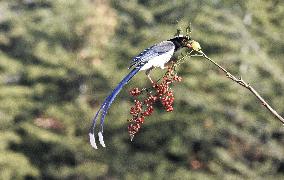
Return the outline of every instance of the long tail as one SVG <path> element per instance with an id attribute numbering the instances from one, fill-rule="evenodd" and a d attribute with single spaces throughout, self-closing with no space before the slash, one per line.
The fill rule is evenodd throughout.
<path id="1" fill-rule="evenodd" d="M 123 79 L 112 92 L 105 100 L 96 114 L 92 122 L 92 125 L 89 134 L 90 142 L 92 146 L 96 149 L 97 149 L 97 146 L 95 140 L 95 126 L 99 115 L 101 112 L 100 129 L 100 130 L 98 134 L 99 138 L 99 141 L 102 146 L 105 147 L 105 145 L 103 139 L 103 134 L 102 136 L 103 130 L 104 120 L 110 106 L 114 100 L 115 98 L 121 90 L 128 82 L 141 68 L 134 68 L 128 75 L 123 78 Z"/>

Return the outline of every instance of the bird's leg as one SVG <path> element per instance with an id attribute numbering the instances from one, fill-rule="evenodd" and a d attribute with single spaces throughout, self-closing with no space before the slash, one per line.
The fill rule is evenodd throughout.
<path id="1" fill-rule="evenodd" d="M 145 73 L 150 81 L 151 81 L 152 85 L 154 83 L 150 76 L 150 71 L 155 67 L 150 67 L 152 68 L 147 69 Z"/>
<path id="2" fill-rule="evenodd" d="M 147 75 L 147 76 L 149 80 L 150 80 L 152 84 L 154 83 L 150 76 L 150 74 Z"/>

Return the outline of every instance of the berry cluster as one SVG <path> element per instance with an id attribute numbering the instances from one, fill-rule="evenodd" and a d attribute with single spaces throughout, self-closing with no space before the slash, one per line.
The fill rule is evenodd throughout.
<path id="1" fill-rule="evenodd" d="M 130 108 L 130 113 L 132 117 L 129 121 L 130 123 L 128 127 L 128 131 L 132 141 L 134 136 L 139 130 L 144 122 L 146 116 L 151 116 L 154 110 L 153 104 L 159 100 L 167 112 L 169 112 L 173 111 L 174 96 L 173 92 L 170 87 L 170 84 L 174 82 L 179 82 L 181 81 L 181 77 L 180 77 L 176 74 L 174 69 L 172 65 L 171 67 L 169 67 L 167 71 L 163 77 L 161 83 L 152 83 L 152 88 L 146 89 L 132 88 L 134 89 L 130 90 L 130 95 L 135 98 L 134 102 L 134 106 Z M 147 94 L 146 98 L 142 101 L 138 101 L 138 96 L 142 95 L 145 91 Z"/>
<path id="2" fill-rule="evenodd" d="M 136 96 L 140 95 L 142 91 L 137 88 L 134 88 L 129 92 L 131 96 Z"/>

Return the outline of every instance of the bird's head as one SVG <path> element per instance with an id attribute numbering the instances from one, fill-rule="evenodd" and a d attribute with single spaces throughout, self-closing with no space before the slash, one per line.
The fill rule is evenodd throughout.
<path id="1" fill-rule="evenodd" d="M 184 47 L 187 47 L 188 42 L 191 40 L 190 37 L 182 35 L 178 35 L 171 39 L 168 40 L 173 42 L 175 46 L 175 50 L 177 50 Z"/>
<path id="2" fill-rule="evenodd" d="M 175 45 L 175 50 L 177 50 L 181 48 L 186 47 L 194 50 L 199 52 L 200 50 L 201 52 L 201 47 L 199 43 L 197 41 L 193 40 L 187 35 L 186 36 L 182 35 L 179 35 L 169 40 L 172 41 Z"/>

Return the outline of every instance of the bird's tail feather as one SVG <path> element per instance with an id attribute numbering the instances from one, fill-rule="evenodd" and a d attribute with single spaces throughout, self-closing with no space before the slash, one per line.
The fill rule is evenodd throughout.
<path id="1" fill-rule="evenodd" d="M 134 68 L 128 75 L 123 78 L 123 79 L 112 92 L 105 100 L 96 114 L 93 120 L 89 135 L 90 137 L 90 142 L 92 146 L 96 149 L 97 149 L 97 147 L 95 141 L 94 134 L 96 122 L 100 113 L 101 112 L 100 130 L 98 134 L 100 143 L 104 148 L 105 146 L 102 135 L 103 131 L 104 120 L 110 106 L 114 100 L 115 98 L 121 90 L 128 82 L 140 69 L 141 68 Z"/>

